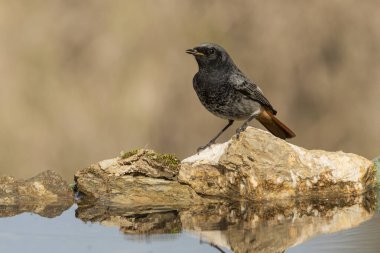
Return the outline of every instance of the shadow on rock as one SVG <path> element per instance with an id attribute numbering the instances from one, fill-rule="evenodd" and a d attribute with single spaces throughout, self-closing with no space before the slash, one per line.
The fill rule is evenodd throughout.
<path id="1" fill-rule="evenodd" d="M 76 217 L 86 222 L 98 222 L 103 225 L 120 227 L 120 231 L 125 234 L 139 234 L 143 235 L 160 234 L 169 234 L 178 233 L 184 230 L 199 236 L 202 241 L 220 249 L 227 248 L 235 252 L 282 252 L 287 249 L 313 237 L 325 233 L 332 233 L 357 226 L 361 223 L 371 218 L 374 212 L 376 200 L 374 192 L 370 192 L 362 196 L 333 199 L 288 200 L 255 204 L 244 202 L 222 202 L 181 208 L 143 207 L 139 208 L 109 207 L 96 204 L 80 204 L 76 212 Z"/>

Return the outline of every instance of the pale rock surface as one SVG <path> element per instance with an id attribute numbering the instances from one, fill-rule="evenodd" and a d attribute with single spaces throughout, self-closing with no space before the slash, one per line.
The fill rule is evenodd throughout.
<path id="1" fill-rule="evenodd" d="M 373 162 L 355 154 L 340 152 L 329 152 L 321 150 L 307 150 L 280 139 L 265 131 L 250 127 L 241 134 L 239 139 L 234 138 L 226 143 L 214 145 L 200 153 L 183 160 L 178 177 L 180 182 L 190 185 L 198 194 L 239 199 L 260 200 L 279 199 L 293 197 L 325 197 L 341 195 L 357 195 L 376 185 L 376 170 Z"/>

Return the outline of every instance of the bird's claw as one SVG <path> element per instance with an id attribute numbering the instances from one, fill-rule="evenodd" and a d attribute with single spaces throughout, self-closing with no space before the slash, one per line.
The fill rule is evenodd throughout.
<path id="1" fill-rule="evenodd" d="M 212 141 L 207 144 L 203 146 L 197 148 L 197 154 L 201 153 L 199 152 L 202 151 L 206 149 L 212 145 L 212 144 L 216 144 L 214 143 L 216 142 Z"/>
<path id="2" fill-rule="evenodd" d="M 208 147 L 208 145 L 203 146 L 199 147 L 197 149 L 197 154 L 198 154 L 202 151 Z"/>
<path id="3" fill-rule="evenodd" d="M 244 130 L 248 127 L 246 126 L 242 125 L 244 126 L 239 127 L 236 131 L 236 136 L 238 141 L 239 140 L 240 134 L 241 132 L 246 131 Z"/>

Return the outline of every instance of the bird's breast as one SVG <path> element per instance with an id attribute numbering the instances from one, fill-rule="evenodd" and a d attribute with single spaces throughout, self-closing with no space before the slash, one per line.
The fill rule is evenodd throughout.
<path id="1" fill-rule="evenodd" d="M 229 85 L 227 80 L 220 80 L 215 82 L 209 79 L 203 80 L 200 78 L 194 78 L 193 86 L 197 94 L 200 101 L 205 108 L 216 116 L 227 119 L 240 120 L 248 118 L 253 112 L 260 108 L 260 105 L 256 102 L 248 98 L 239 92 Z"/>

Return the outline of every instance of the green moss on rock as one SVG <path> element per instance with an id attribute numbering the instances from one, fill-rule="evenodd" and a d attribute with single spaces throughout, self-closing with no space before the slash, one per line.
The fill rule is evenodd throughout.
<path id="1" fill-rule="evenodd" d="M 134 149 L 127 152 L 123 151 L 120 152 L 120 157 L 123 159 L 125 159 L 137 154 L 139 150 L 140 149 Z"/>
<path id="2" fill-rule="evenodd" d="M 153 152 L 147 154 L 147 157 L 165 166 L 172 167 L 176 167 L 180 164 L 180 160 L 173 154 L 167 154 L 153 153 Z"/>
<path id="3" fill-rule="evenodd" d="M 140 149 L 134 149 L 127 152 L 122 151 L 121 153 L 120 151 L 120 158 L 122 159 L 126 159 L 135 155 L 136 155 L 147 158 L 148 159 L 162 165 L 163 166 L 172 168 L 175 167 L 179 166 L 180 162 L 180 160 L 173 154 L 164 154 L 158 153 L 152 150 Z"/>

